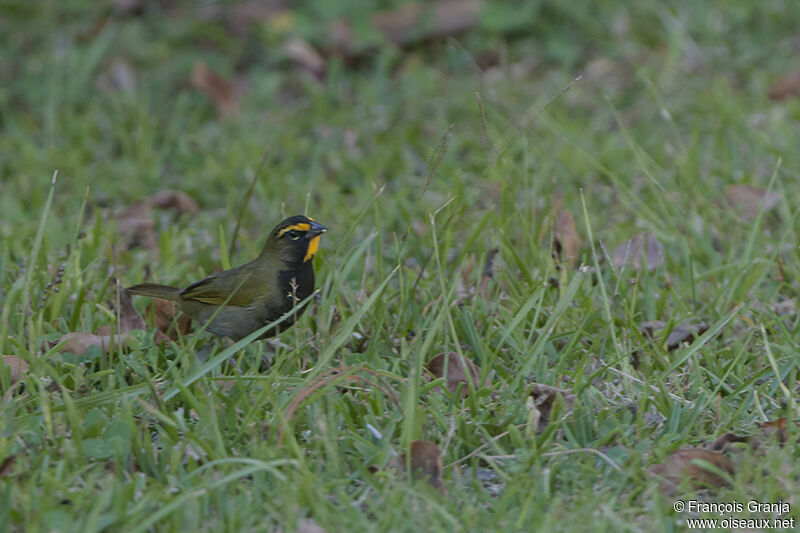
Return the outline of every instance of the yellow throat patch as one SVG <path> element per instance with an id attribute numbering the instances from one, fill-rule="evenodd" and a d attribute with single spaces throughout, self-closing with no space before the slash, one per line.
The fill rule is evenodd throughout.
<path id="1" fill-rule="evenodd" d="M 316 236 L 310 240 L 308 246 L 306 255 L 304 257 L 303 261 L 306 262 L 314 257 L 315 254 L 318 250 L 319 245 L 320 241 L 320 236 Z"/>

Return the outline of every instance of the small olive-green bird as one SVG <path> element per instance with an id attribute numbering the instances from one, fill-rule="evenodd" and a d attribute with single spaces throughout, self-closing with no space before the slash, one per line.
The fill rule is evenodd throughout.
<path id="1" fill-rule="evenodd" d="M 321 234 L 327 231 L 326 227 L 303 215 L 296 215 L 283 220 L 270 232 L 263 250 L 255 260 L 238 267 L 209 276 L 182 289 L 170 286 L 151 283 L 144 283 L 127 288 L 130 294 L 163 298 L 177 302 L 181 310 L 202 324 L 208 323 L 207 330 L 219 336 L 238 340 L 258 329 L 278 319 L 293 308 L 296 304 L 312 294 L 315 282 L 314 277 L 313 258 L 319 247 Z M 305 309 L 305 305 L 279 325 L 268 330 L 261 338 L 270 337 L 290 327 Z"/>

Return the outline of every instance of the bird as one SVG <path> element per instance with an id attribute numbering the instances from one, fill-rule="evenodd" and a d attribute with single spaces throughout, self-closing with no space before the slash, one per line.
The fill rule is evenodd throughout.
<path id="1" fill-rule="evenodd" d="M 129 294 L 162 298 L 176 302 L 181 311 L 202 324 L 206 324 L 206 329 L 217 336 L 237 341 L 281 317 L 313 293 L 315 285 L 313 259 L 319 247 L 321 235 L 327 231 L 326 227 L 305 215 L 294 215 L 280 222 L 271 231 L 259 256 L 246 264 L 209 276 L 184 288 L 152 283 L 134 285 L 126 289 Z M 304 305 L 278 325 L 267 330 L 259 339 L 271 337 L 290 327 L 304 313 Z"/>

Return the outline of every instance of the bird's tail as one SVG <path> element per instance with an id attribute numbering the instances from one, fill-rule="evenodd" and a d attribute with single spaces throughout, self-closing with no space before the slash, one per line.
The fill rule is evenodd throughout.
<path id="1" fill-rule="evenodd" d="M 126 289 L 129 294 L 136 295 L 141 295 L 166 299 L 176 301 L 180 301 L 180 289 L 175 287 L 152 283 L 144 283 L 135 285 Z"/>

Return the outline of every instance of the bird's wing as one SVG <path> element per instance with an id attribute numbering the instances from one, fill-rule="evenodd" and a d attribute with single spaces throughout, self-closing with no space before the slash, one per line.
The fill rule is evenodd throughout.
<path id="1" fill-rule="evenodd" d="M 258 277 L 251 270 L 243 278 L 239 267 L 203 279 L 192 284 L 181 291 L 181 297 L 186 300 L 191 300 L 214 305 L 223 305 L 226 301 L 228 306 L 248 307 L 257 301 L 265 298 L 268 293 L 268 284 L 262 281 L 258 281 Z"/>

